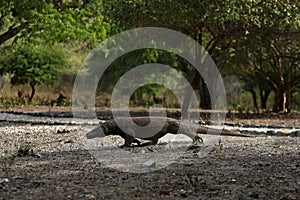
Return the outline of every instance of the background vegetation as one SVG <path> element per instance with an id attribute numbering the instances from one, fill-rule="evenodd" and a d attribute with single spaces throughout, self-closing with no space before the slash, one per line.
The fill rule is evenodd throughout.
<path id="1" fill-rule="evenodd" d="M 95 0 L 79 1 L 35 0 L 20 2 L 16 0 L 5 0 L 0 2 L 0 54 L 1 94 L 2 104 L 17 103 L 16 99 L 28 100 L 27 103 L 50 104 L 59 103 L 53 101 L 62 95 L 66 98 L 63 105 L 69 105 L 73 83 L 76 72 L 87 53 L 103 40 L 117 33 L 136 27 L 155 26 L 168 28 L 179 31 L 191 37 L 204 47 L 212 57 L 222 73 L 225 83 L 228 101 L 228 109 L 233 109 L 241 111 L 252 111 L 270 110 L 277 112 L 288 112 L 300 109 L 300 2 L 293 0 L 206 0 L 200 1 L 190 0 L 182 1 L 160 0 L 115 0 L 107 1 Z M 206 109 L 211 108 L 209 95 L 203 79 L 186 61 L 170 53 L 152 49 L 143 49 L 125 55 L 113 63 L 105 73 L 104 79 L 100 80 L 97 95 L 97 106 L 108 106 L 111 92 L 114 85 L 120 76 L 131 68 L 140 64 L 156 62 L 173 66 L 186 77 L 194 77 L 190 80 L 201 101 L 201 108 Z M 149 106 L 159 100 L 168 107 L 178 107 L 178 102 L 168 89 L 157 85 L 147 85 L 137 90 L 131 99 L 133 106 Z"/>

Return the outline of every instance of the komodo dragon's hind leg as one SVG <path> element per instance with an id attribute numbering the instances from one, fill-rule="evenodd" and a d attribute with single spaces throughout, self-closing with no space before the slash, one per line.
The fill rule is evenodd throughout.
<path id="1" fill-rule="evenodd" d="M 203 143 L 203 139 L 199 136 L 197 134 L 193 140 L 193 144 L 198 144 Z"/>
<path id="2" fill-rule="evenodd" d="M 189 124 L 185 124 L 187 125 L 180 127 L 179 131 L 177 132 L 180 133 L 189 137 L 193 140 L 193 144 L 198 144 L 203 143 L 203 139 L 191 128 L 193 126 Z"/>
<path id="3" fill-rule="evenodd" d="M 133 129 L 127 129 L 125 133 L 124 131 L 125 136 L 124 139 L 125 140 L 124 144 L 120 146 L 120 148 L 127 147 L 131 147 L 132 145 L 132 143 L 134 143 L 138 145 L 138 147 L 141 143 L 141 141 L 135 138 L 134 137 L 135 133 Z M 130 134 L 127 134 L 128 133 Z"/>

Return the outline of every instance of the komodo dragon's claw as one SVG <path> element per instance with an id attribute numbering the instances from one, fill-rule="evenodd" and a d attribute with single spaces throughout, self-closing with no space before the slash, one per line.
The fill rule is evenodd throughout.
<path id="1" fill-rule="evenodd" d="M 124 141 L 126 142 L 122 145 L 118 147 L 121 148 L 125 148 L 138 147 L 143 144 L 142 143 L 140 140 L 139 140 L 135 138 L 133 138 L 132 141 Z"/>
<path id="2" fill-rule="evenodd" d="M 198 144 L 203 143 L 203 139 L 199 136 L 197 134 L 193 140 L 193 144 Z"/>

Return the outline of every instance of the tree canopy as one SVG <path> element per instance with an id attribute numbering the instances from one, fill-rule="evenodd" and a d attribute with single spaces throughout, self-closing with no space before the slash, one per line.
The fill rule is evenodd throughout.
<path id="1" fill-rule="evenodd" d="M 260 0 L 251 1 L 247 0 L 233 0 L 195 1 L 191 0 L 174 2 L 170 0 L 147 1 L 135 0 L 116 0 L 105 3 L 107 15 L 116 27 L 115 31 L 146 26 L 157 26 L 169 28 L 182 32 L 190 36 L 206 49 L 216 62 L 220 69 L 234 73 L 238 72 L 247 73 L 251 70 L 251 74 L 260 73 L 260 76 L 267 82 L 274 92 L 276 96 L 273 108 L 274 111 L 283 111 L 288 107 L 289 101 L 285 100 L 290 90 L 299 84 L 299 45 L 300 31 L 299 33 L 300 21 L 299 2 L 291 0 L 286 1 Z M 205 89 L 205 84 L 199 75 L 195 74 L 193 83 L 195 88 L 200 88 L 201 103 L 203 108 L 210 108 L 208 95 Z M 237 69 L 232 69 L 234 65 Z"/>
<path id="2" fill-rule="evenodd" d="M 24 1 L 12 0 L 5 0 L 0 2 L 0 39 L 1 63 L 0 70 L 1 74 L 7 73 L 11 74 L 11 84 L 29 84 L 32 88 L 31 100 L 35 92 L 35 85 L 46 84 L 52 84 L 56 79 L 63 68 L 66 64 L 66 59 L 61 50 L 57 49 L 59 43 L 67 44 L 72 43 L 79 47 L 86 47 L 90 49 L 106 37 L 107 31 L 109 28 L 108 23 L 105 22 L 102 13 L 102 2 L 97 0 L 77 1 L 38 0 Z"/>
<path id="3" fill-rule="evenodd" d="M 31 86 L 32 90 L 29 100 L 30 102 L 34 96 L 35 92 L 35 85 L 48 85 L 53 84 L 55 80 L 59 77 L 62 71 L 67 65 L 67 59 L 63 51 L 56 47 L 52 47 L 43 45 L 35 46 L 28 44 L 22 44 L 17 46 L 12 50 L 3 51 L 4 54 L 1 55 L 0 64 L 0 75 L 7 73 L 11 74 L 11 82 L 13 85 L 24 84 L 28 84 Z"/>
<path id="4" fill-rule="evenodd" d="M 1 45 L 11 38 L 17 39 L 21 38 L 35 43 L 41 39 L 45 42 L 67 42 L 71 40 L 84 41 L 88 43 L 99 42 L 99 39 L 104 39 L 109 25 L 103 21 L 102 8 L 102 2 L 97 0 L 75 1 L 40 0 L 27 0 L 21 2 L 17 0 L 4 0 L 0 2 L 0 45 Z"/>

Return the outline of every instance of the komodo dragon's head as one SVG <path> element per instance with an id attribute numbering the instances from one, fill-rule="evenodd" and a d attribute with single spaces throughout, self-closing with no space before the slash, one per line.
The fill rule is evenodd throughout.
<path id="1" fill-rule="evenodd" d="M 98 125 L 100 126 L 98 126 L 90 131 L 91 132 L 86 133 L 86 138 L 88 139 L 92 139 L 98 137 L 106 137 L 104 136 L 108 135 L 108 131 L 109 133 L 107 125 L 104 123 L 102 122 Z"/>

